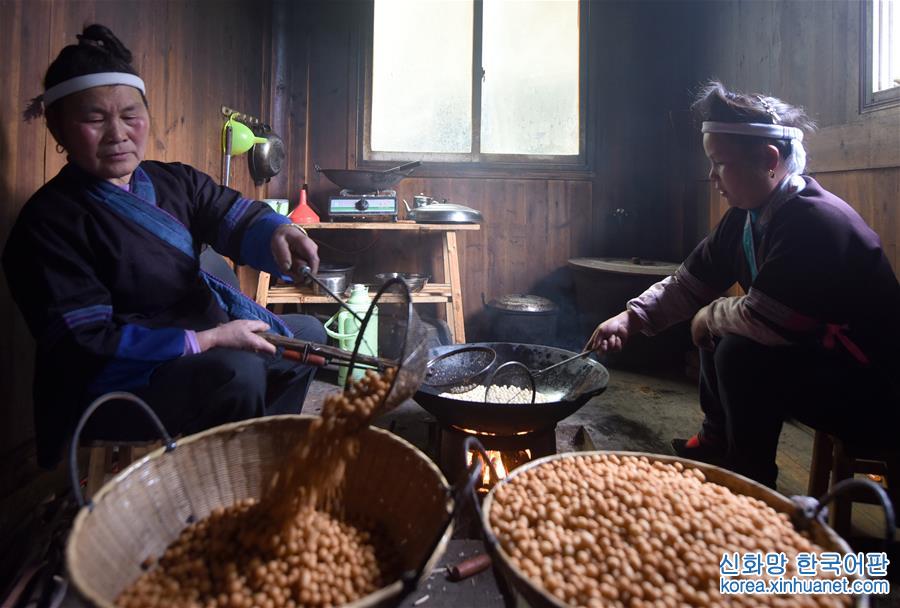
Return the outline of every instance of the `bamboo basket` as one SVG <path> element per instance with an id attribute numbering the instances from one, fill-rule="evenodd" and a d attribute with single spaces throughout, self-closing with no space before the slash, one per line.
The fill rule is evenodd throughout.
<path id="1" fill-rule="evenodd" d="M 794 515 L 798 507 L 786 497 L 754 481 L 720 467 L 677 457 L 640 452 L 614 451 L 594 451 L 557 454 L 534 460 L 516 469 L 494 486 L 485 498 L 481 511 L 482 524 L 488 539 L 497 538 L 490 521 L 491 510 L 495 493 L 500 486 L 528 470 L 554 460 L 600 454 L 614 454 L 620 456 L 644 456 L 652 462 L 657 461 L 669 464 L 680 462 L 687 468 L 696 468 L 704 473 L 707 481 L 721 485 L 736 493 L 759 499 L 777 511 Z M 499 542 L 487 541 L 494 563 L 515 596 L 517 606 L 524 604 L 533 608 L 569 608 L 562 601 L 531 580 L 523 571 L 516 567 Z M 811 523 L 810 536 L 813 541 L 829 551 L 836 551 L 842 554 L 852 553 L 852 548 L 832 529 L 816 520 Z M 869 597 L 858 596 L 854 606 L 865 608 L 869 607 Z"/>
<path id="2" fill-rule="evenodd" d="M 229 506 L 242 499 L 259 497 L 262 483 L 297 443 L 305 441 L 314 415 L 289 415 L 261 418 L 224 425 L 181 439 L 174 450 L 166 453 L 162 447 L 136 462 L 102 487 L 93 500 L 93 508 L 83 508 L 76 517 L 66 549 L 66 560 L 71 579 L 79 593 L 94 606 L 111 607 L 118 594 L 143 573 L 141 562 L 160 556 L 188 524 L 208 516 L 216 507 Z M 453 531 L 449 520 L 453 507 L 449 486 L 439 469 L 417 448 L 387 431 L 371 427 L 361 433 L 359 459 L 348 462 L 343 501 L 348 513 L 368 516 L 382 524 L 400 553 L 403 572 L 417 571 L 415 579 L 399 580 L 346 606 L 354 608 L 395 605 L 437 564 Z"/>

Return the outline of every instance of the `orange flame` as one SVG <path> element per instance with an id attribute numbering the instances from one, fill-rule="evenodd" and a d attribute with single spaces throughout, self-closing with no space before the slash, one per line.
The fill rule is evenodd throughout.
<path id="1" fill-rule="evenodd" d="M 488 432 L 465 428 L 453 426 L 453 428 L 471 435 L 498 436 L 497 433 Z M 516 436 L 522 436 L 530 434 L 533 431 L 521 431 L 513 434 Z"/>
<path id="2" fill-rule="evenodd" d="M 482 479 L 478 491 L 485 493 L 498 482 L 506 477 L 512 470 L 531 459 L 531 450 L 527 449 L 508 452 L 492 450 L 485 450 L 491 464 L 486 467 L 482 461 Z M 471 465 L 477 453 L 471 451 L 467 453 L 466 462 L 467 466 Z"/>

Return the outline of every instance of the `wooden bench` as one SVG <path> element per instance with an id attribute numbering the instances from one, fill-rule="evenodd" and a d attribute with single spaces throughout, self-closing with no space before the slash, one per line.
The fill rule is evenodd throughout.
<path id="1" fill-rule="evenodd" d="M 87 477 L 85 492 L 85 500 L 90 500 L 106 481 L 135 461 L 163 445 L 162 441 L 127 442 L 121 441 L 89 441 L 81 445 L 89 450 Z"/>
<path id="2" fill-rule="evenodd" d="M 849 443 L 822 431 L 815 431 L 808 486 L 808 495 L 820 499 L 832 487 L 840 481 L 851 478 L 858 474 L 879 475 L 896 509 L 900 504 L 900 450 L 879 450 L 868 446 Z M 877 504 L 871 495 L 855 494 L 851 493 L 837 498 L 830 508 L 830 524 L 840 536 L 847 538 L 851 530 L 852 506 L 854 502 Z"/>

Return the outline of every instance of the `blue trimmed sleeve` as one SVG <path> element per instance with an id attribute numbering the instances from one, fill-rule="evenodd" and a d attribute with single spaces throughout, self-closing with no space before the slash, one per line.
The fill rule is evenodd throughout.
<path id="1" fill-rule="evenodd" d="M 153 329 L 131 324 L 121 326 L 120 340 L 116 352 L 90 384 L 88 388 L 91 393 L 98 394 L 114 390 L 126 390 L 147 385 L 152 373 L 159 365 L 183 355 L 185 347 L 185 330 L 176 328 L 163 328 Z"/>
<path id="2" fill-rule="evenodd" d="M 272 212 L 259 217 L 245 232 L 241 244 L 241 260 L 253 267 L 277 276 L 281 275 L 282 271 L 277 265 L 271 251 L 271 240 L 275 229 L 282 225 L 292 223 L 286 216 Z"/>

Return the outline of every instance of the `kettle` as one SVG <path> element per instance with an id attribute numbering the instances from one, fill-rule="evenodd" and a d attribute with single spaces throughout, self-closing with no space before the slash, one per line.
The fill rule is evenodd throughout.
<path id="1" fill-rule="evenodd" d="M 324 327 L 327 335 L 336 340 L 341 349 L 350 352 L 354 350 L 360 329 L 360 323 L 348 310 L 342 309 L 324 323 Z M 378 346 L 378 311 L 376 307 L 373 311 L 365 328 L 359 350 L 360 355 L 377 356 Z M 361 317 L 365 316 L 371 304 L 371 299 L 368 293 L 368 287 L 364 284 L 354 284 L 351 288 L 351 294 L 346 303 L 348 307 Z M 348 368 L 341 365 L 338 377 L 339 385 L 345 386 L 347 378 Z M 364 374 L 363 368 L 355 368 L 350 376 L 355 380 L 362 378 Z M 329 326 L 336 321 L 338 326 L 333 331 Z"/>

